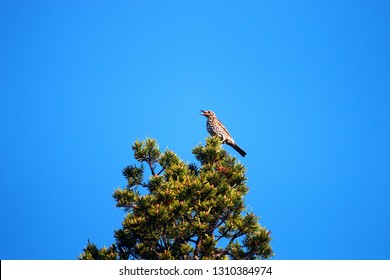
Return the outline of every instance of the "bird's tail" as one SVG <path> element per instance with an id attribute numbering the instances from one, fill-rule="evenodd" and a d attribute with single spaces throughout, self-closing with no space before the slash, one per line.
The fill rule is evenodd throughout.
<path id="1" fill-rule="evenodd" d="M 236 144 L 227 143 L 227 144 L 237 151 L 242 157 L 246 157 L 245 156 L 247 153 L 243 150 Z"/>

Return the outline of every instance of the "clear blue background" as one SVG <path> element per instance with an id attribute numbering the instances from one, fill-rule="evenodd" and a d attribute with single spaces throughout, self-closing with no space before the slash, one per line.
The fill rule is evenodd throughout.
<path id="1" fill-rule="evenodd" d="M 115 188 L 126 186 L 120 171 L 128 164 L 135 163 L 130 145 L 137 139 L 156 138 L 162 150 L 169 147 L 187 162 L 196 162 L 190 149 L 206 140 L 205 118 L 199 115 L 199 109 L 213 109 L 248 156 L 242 159 L 231 147 L 224 147 L 247 166 L 249 192 L 245 202 L 261 219 L 261 224 L 272 231 L 275 259 L 390 259 L 390 174 L 390 112 L 390 55 L 389 1 L 94 1 L 28 1 L 2 0 L 0 4 L 0 132 L 0 219 L 0 259 L 76 259 L 89 239 L 100 246 L 113 244 L 113 230 L 119 228 L 125 213 L 115 207 L 115 202 L 111 196 Z"/>

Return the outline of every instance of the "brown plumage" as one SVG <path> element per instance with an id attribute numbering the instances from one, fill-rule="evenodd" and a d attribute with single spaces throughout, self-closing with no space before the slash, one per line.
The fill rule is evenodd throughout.
<path id="1" fill-rule="evenodd" d="M 228 131 L 224 126 L 217 118 L 214 112 L 210 110 L 201 110 L 202 114 L 200 114 L 204 116 L 208 119 L 207 120 L 206 124 L 208 133 L 212 136 L 217 136 L 221 138 L 222 142 L 230 146 L 234 149 L 244 158 L 246 154 L 247 153 L 243 150 L 237 145 Z"/>

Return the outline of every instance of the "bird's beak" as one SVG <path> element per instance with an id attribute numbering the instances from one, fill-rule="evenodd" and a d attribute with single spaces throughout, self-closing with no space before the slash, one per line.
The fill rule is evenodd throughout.
<path id="1" fill-rule="evenodd" d="M 203 113 L 199 114 L 205 116 L 205 111 L 203 110 L 199 110 Z"/>

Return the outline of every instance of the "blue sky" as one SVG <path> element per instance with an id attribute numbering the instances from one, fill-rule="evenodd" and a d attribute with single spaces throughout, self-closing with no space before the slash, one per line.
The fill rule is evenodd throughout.
<path id="1" fill-rule="evenodd" d="M 115 188 L 126 185 L 120 170 L 133 162 L 131 146 L 136 139 L 156 138 L 162 150 L 169 147 L 187 162 L 196 162 L 190 150 L 207 137 L 204 118 L 198 114 L 200 109 L 213 109 L 248 156 L 243 159 L 229 147 L 225 147 L 246 166 L 250 191 L 246 198 L 247 206 L 262 219 L 260 223 L 272 231 L 275 259 L 390 259 L 390 211 L 390 127 L 389 40 L 390 36 L 389 5 L 387 1 L 39 1 L 3 1 L 0 5 L 0 63 L 1 67 L 0 86 L 0 218 L 0 259 L 76 259 L 89 239 L 101 246 L 113 243 L 113 230 L 120 227 L 124 213 L 116 207 L 111 196 Z"/>

